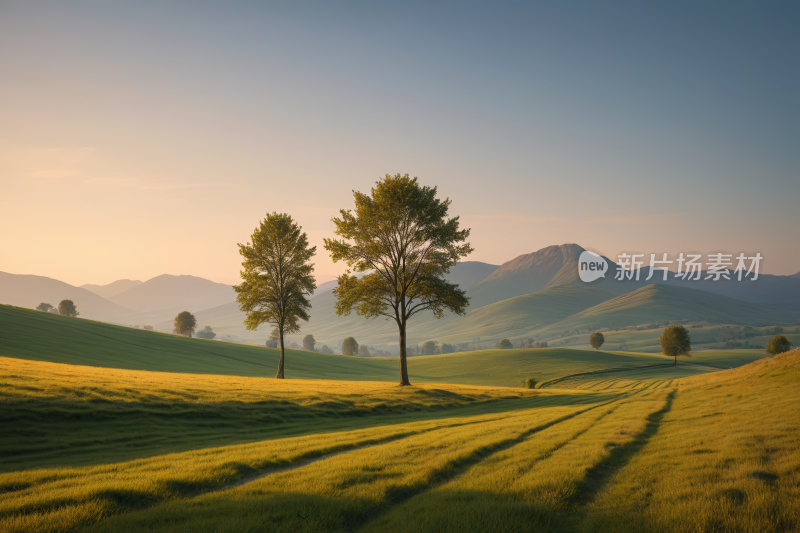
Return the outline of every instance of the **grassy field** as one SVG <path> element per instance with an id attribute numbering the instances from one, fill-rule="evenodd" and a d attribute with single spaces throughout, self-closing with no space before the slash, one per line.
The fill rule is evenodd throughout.
<path id="1" fill-rule="evenodd" d="M 263 377 L 273 377 L 276 371 L 279 351 L 271 348 L 197 339 L 112 325 L 104 323 L 0 305 L 0 356 L 110 368 Z M 409 358 L 409 371 L 412 382 L 519 387 L 529 376 L 541 382 L 576 373 L 610 368 L 643 366 L 669 362 L 668 358 L 656 354 L 550 348 L 521 350 L 490 350 Z M 397 358 L 359 358 L 295 350 L 286 350 L 286 374 L 288 378 L 381 381 L 396 382 L 399 378 Z M 710 362 L 727 367 L 739 366 L 763 356 L 763 350 L 730 350 L 698 353 L 691 361 Z M 670 379 L 716 369 L 682 364 L 678 369 L 665 368 L 662 377 Z"/>
<path id="2" fill-rule="evenodd" d="M 379 383 L 311 381 L 199 376 L 82 368 L 62 365 L 6 360 L 3 375 L 4 405 L 13 405 L 6 413 L 22 413 L 20 406 L 30 401 L 26 416 L 3 423 L 5 439 L 10 439 L 8 428 L 60 404 L 64 411 L 126 410 L 125 403 L 179 404 L 189 411 L 165 422 L 166 427 L 209 410 L 289 398 L 286 417 L 309 415 L 296 434 L 258 434 L 256 419 L 210 419 L 208 444 L 197 434 L 190 450 L 172 451 L 167 441 L 136 451 L 136 437 L 110 427 L 106 433 L 131 442 L 110 459 L 96 458 L 102 449 L 115 444 L 98 442 L 91 464 L 79 465 L 79 455 L 53 455 L 50 466 L 7 462 L 1 475 L 0 531 L 261 531 L 734 531 L 792 531 L 800 527 L 800 417 L 795 406 L 800 389 L 800 350 L 731 370 L 678 379 L 663 387 L 644 380 L 639 386 L 602 391 L 522 390 L 459 387 L 402 389 Z M 44 426 L 26 429 L 42 440 L 58 440 L 66 425 L 85 417 L 66 419 L 62 411 L 49 422 L 57 422 L 51 435 Z M 210 433 L 233 431 L 240 424 L 242 442 L 217 445 Z M 149 418 L 159 433 L 158 412 L 134 421 L 129 432 Z M 413 403 L 408 409 L 377 406 Z"/>
<path id="3" fill-rule="evenodd" d="M 800 350 L 765 360 L 754 350 L 706 351 L 672 368 L 670 359 L 654 354 L 563 349 L 495 350 L 411 358 L 412 387 L 396 387 L 396 359 L 335 357 L 303 351 L 287 352 L 287 370 L 298 379 L 273 380 L 276 350 L 154 333 L 0 305 L 0 532 L 128 531 L 536 531 L 713 531 L 780 532 L 800 529 L 800 416 L 795 404 L 800 390 Z M 519 387 L 526 376 L 540 379 L 544 388 L 530 390 Z"/>

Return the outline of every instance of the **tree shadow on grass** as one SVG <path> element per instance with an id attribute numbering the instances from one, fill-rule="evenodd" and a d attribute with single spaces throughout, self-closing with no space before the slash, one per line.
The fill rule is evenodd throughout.
<path id="1" fill-rule="evenodd" d="M 588 469 L 584 478 L 577 485 L 576 490 L 570 502 L 571 506 L 582 506 L 591 502 L 609 483 L 616 473 L 626 466 L 630 461 L 650 440 L 658 431 L 665 415 L 671 410 L 676 391 L 672 391 L 667 397 L 665 404 L 661 409 L 648 415 L 646 424 L 643 430 L 630 441 L 622 446 L 614 447 L 606 457 L 592 467 Z"/>

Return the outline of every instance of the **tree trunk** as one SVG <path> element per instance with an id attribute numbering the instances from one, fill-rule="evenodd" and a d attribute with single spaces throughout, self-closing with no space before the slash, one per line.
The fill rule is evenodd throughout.
<path id="1" fill-rule="evenodd" d="M 276 379 L 284 379 L 284 339 L 283 332 L 284 331 L 280 330 L 280 355 L 276 377 Z"/>
<path id="2" fill-rule="evenodd" d="M 406 347 L 406 324 L 402 323 L 399 327 L 400 335 L 400 367 L 401 379 L 400 386 L 408 386 L 410 385 L 407 368 Z"/>

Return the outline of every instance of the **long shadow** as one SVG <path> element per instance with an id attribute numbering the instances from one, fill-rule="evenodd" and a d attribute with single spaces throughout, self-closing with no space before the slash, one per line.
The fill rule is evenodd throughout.
<path id="1" fill-rule="evenodd" d="M 661 409 L 648 415 L 645 427 L 634 439 L 623 445 L 612 449 L 608 456 L 587 470 L 585 477 L 578 484 L 575 492 L 569 502 L 569 506 L 574 508 L 591 502 L 609 483 L 615 474 L 627 465 L 630 461 L 650 440 L 658 431 L 664 416 L 670 411 L 676 394 L 674 390 L 667 396 L 665 404 Z"/>

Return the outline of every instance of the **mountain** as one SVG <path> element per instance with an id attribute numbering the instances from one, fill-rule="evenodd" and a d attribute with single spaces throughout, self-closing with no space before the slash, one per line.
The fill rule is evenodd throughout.
<path id="1" fill-rule="evenodd" d="M 469 291 L 471 309 L 517 296 L 532 293 L 547 288 L 565 284 L 578 279 L 578 270 L 577 261 L 584 249 L 576 243 L 550 246 L 529 254 L 521 255 L 497 268 L 488 276 Z"/>
<path id="2" fill-rule="evenodd" d="M 739 281 L 732 274 L 730 281 L 722 278 L 718 281 L 706 280 L 707 272 L 703 272 L 700 280 L 683 280 L 670 278 L 666 284 L 674 286 L 697 289 L 723 295 L 757 304 L 795 304 L 800 302 L 800 277 L 794 276 L 784 276 L 760 274 L 757 280 L 751 281 L 750 279 Z"/>
<path id="3" fill-rule="evenodd" d="M 613 328 L 671 320 L 699 320 L 710 319 L 726 322 L 741 322 L 755 325 L 759 324 L 766 325 L 780 322 L 800 316 L 800 307 L 771 306 L 755 304 L 702 290 L 664 285 L 649 284 L 625 294 L 612 298 L 553 323 L 542 331 L 559 333 L 563 331 L 608 327 Z"/>
<path id="4" fill-rule="evenodd" d="M 210 308 L 234 301 L 236 295 L 232 286 L 213 282 L 199 277 L 184 275 L 178 276 L 165 274 L 156 277 L 134 286 L 108 299 L 116 304 L 130 308 L 140 312 L 150 312 L 160 310 L 187 310 L 192 312 Z"/>
<path id="5" fill-rule="evenodd" d="M 43 301 L 57 307 L 60 301 L 66 299 L 72 300 L 75 304 L 81 317 L 106 320 L 129 314 L 132 310 L 118 304 L 109 301 L 91 291 L 62 282 L 48 277 L 32 275 L 20 275 L 0 272 L 0 303 L 33 309 Z"/>
<path id="6" fill-rule="evenodd" d="M 117 295 L 143 282 L 139 280 L 130 280 L 125 279 L 119 280 L 106 285 L 86 284 L 79 287 L 88 290 L 104 298 L 108 298 Z"/>

